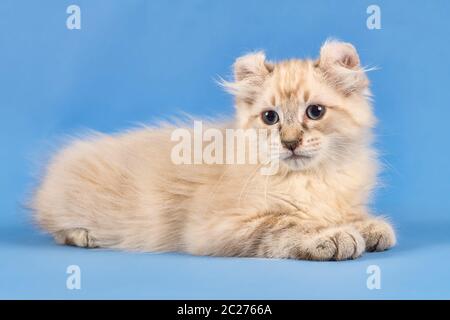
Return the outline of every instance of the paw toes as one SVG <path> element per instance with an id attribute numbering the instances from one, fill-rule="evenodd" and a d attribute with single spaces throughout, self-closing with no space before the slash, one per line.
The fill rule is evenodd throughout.
<path id="1" fill-rule="evenodd" d="M 375 221 L 369 224 L 364 228 L 363 233 L 366 243 L 366 251 L 383 251 L 395 245 L 396 241 L 395 233 L 393 229 L 387 222 L 381 220 L 379 221 Z"/>
<path id="2" fill-rule="evenodd" d="M 309 257 L 313 260 L 340 260 L 353 259 L 359 257 L 364 252 L 365 246 L 364 240 L 357 230 L 350 228 L 338 228 L 340 229 L 329 230 L 324 234 L 317 237 L 309 251 Z"/>
<path id="3" fill-rule="evenodd" d="M 318 243 L 313 249 L 310 253 L 310 257 L 314 260 L 330 260 L 335 256 L 336 252 L 336 246 L 334 241 L 330 239 L 321 239 Z"/>
<path id="4" fill-rule="evenodd" d="M 360 234 L 355 230 L 348 228 L 350 229 L 336 233 L 334 237 L 336 242 L 337 249 L 335 259 L 337 260 L 354 259 L 358 257 L 363 253 L 365 248 L 365 244 L 364 240 Z"/>
<path id="5" fill-rule="evenodd" d="M 83 228 L 74 228 L 72 229 L 68 229 L 57 232 L 54 235 L 55 241 L 60 244 L 70 245 L 75 246 L 81 247 L 92 248 L 97 247 L 95 239 L 90 234 L 88 230 Z"/>

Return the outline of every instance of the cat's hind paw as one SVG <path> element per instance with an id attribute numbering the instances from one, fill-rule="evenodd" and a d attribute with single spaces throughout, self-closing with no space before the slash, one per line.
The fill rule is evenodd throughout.
<path id="1" fill-rule="evenodd" d="M 87 229 L 81 228 L 70 228 L 72 229 L 67 229 L 59 231 L 54 234 L 55 241 L 60 244 L 70 245 L 75 246 L 89 248 L 93 248 L 98 247 L 95 238 L 91 235 Z"/>

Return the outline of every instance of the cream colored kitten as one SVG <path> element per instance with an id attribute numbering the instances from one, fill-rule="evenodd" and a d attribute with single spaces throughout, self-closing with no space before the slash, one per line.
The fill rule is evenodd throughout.
<path id="1" fill-rule="evenodd" d="M 170 137 L 176 127 L 146 128 L 114 136 L 97 135 L 71 144 L 54 158 L 32 202 L 36 220 L 42 227 L 53 235 L 58 243 L 87 247 L 102 247 L 144 251 L 181 251 L 199 255 L 264 257 L 322 260 L 340 260 L 356 258 L 365 251 L 381 251 L 393 246 L 396 240 L 393 229 L 384 219 L 369 215 L 367 206 L 370 194 L 376 182 L 377 168 L 376 154 L 371 146 L 371 131 L 375 123 L 369 100 L 368 81 L 353 45 L 329 40 L 323 45 L 318 60 L 290 60 L 274 63 L 266 61 L 264 54 L 260 52 L 238 58 L 234 65 L 235 81 L 224 85 L 236 96 L 236 128 L 276 129 L 281 139 L 280 168 L 273 176 L 260 174 L 261 164 L 175 164 L 170 157 L 174 143 Z M 221 131 L 227 125 L 220 124 Z"/>

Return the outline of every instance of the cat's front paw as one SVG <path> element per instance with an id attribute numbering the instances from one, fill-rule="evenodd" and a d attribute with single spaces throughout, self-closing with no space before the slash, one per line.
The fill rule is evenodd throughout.
<path id="1" fill-rule="evenodd" d="M 341 260 L 354 259 L 360 256 L 364 252 L 365 246 L 365 241 L 359 232 L 354 227 L 348 226 L 343 227 L 331 228 L 321 232 L 310 240 L 307 245 L 306 252 L 306 257 L 311 260 L 318 260 L 322 261 L 327 260 Z"/>
<path id="2" fill-rule="evenodd" d="M 357 223 L 356 226 L 365 240 L 366 244 L 366 250 L 371 252 L 376 251 L 383 251 L 392 247 L 396 244 L 396 236 L 394 230 L 390 224 L 384 220 L 380 218 L 372 218 Z"/>

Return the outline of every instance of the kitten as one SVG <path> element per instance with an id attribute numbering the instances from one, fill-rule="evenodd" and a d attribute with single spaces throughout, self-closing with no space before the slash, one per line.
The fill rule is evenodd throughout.
<path id="1" fill-rule="evenodd" d="M 36 221 L 60 243 L 85 247 L 101 247 L 143 251 L 181 251 L 198 255 L 262 257 L 320 260 L 340 260 L 357 258 L 365 251 L 382 251 L 394 245 L 396 240 L 393 228 L 382 218 L 370 215 L 368 207 L 371 191 L 375 185 L 378 168 L 375 151 L 371 146 L 371 132 L 376 120 L 371 110 L 369 83 L 356 51 L 351 44 L 328 40 L 322 47 L 318 60 L 288 60 L 275 63 L 267 61 L 263 52 L 252 53 L 237 59 L 234 65 L 234 82 L 224 82 L 225 87 L 235 96 L 236 112 L 235 129 L 270 129 L 279 133 L 279 169 L 273 176 L 259 173 L 260 164 L 175 164 L 171 157 L 173 147 L 172 134 L 176 127 L 144 128 L 114 136 L 97 135 L 75 141 L 54 157 L 32 201 Z M 220 123 L 221 131 L 227 126 Z"/>

